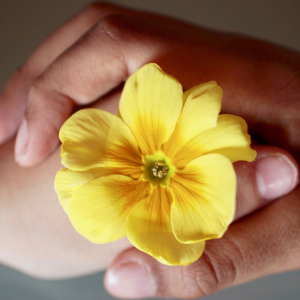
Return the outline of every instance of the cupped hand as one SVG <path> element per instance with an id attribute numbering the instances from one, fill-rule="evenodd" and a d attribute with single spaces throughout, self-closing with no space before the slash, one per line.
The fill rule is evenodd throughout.
<path id="1" fill-rule="evenodd" d="M 5 141 L 15 133 L 20 123 L 15 152 L 17 162 L 23 166 L 30 166 L 40 163 L 58 146 L 58 132 L 61 126 L 76 108 L 90 104 L 118 86 L 127 79 L 129 75 L 146 63 L 155 61 L 167 72 L 179 80 L 186 89 L 202 82 L 216 80 L 224 91 L 223 111 L 244 117 L 251 124 L 250 129 L 262 140 L 282 147 L 299 146 L 296 138 L 297 134 L 299 103 L 297 99 L 299 95 L 299 54 L 256 40 L 215 32 L 164 17 L 130 10 L 107 4 L 96 3 L 86 8 L 66 23 L 42 43 L 9 81 L 1 94 L 0 109 L 0 141 Z"/>
<path id="2" fill-rule="evenodd" d="M 106 286 L 111 293 L 117 296 L 130 298 L 155 295 L 186 297 L 199 296 L 199 285 L 204 284 L 203 290 L 207 293 L 212 292 L 217 274 L 220 285 L 218 288 L 224 288 L 223 279 L 228 287 L 236 268 L 245 263 L 242 275 L 235 284 L 252 279 L 254 274 L 261 277 L 264 273 L 299 267 L 297 256 L 299 236 L 299 202 L 295 196 L 295 192 L 279 200 L 258 213 L 246 219 L 241 218 L 269 204 L 275 199 L 288 193 L 295 187 L 298 181 L 298 171 L 296 161 L 285 151 L 276 147 L 257 146 L 258 158 L 252 163 L 240 162 L 235 165 L 238 181 L 236 219 L 238 221 L 232 225 L 223 239 L 208 242 L 204 254 L 198 262 L 186 267 L 167 267 L 158 263 L 150 257 L 134 249 L 122 252 L 132 247 L 126 238 L 112 243 L 101 245 L 94 244 L 84 238 L 77 233 L 60 205 L 53 188 L 53 178 L 61 167 L 59 149 L 44 162 L 33 168 L 26 169 L 15 164 L 13 157 L 13 139 L 0 147 L 0 180 L 1 184 L 0 197 L 0 262 L 33 276 L 40 278 L 58 279 L 83 275 L 102 270 L 111 264 L 106 279 Z M 147 291 L 137 290 L 137 285 L 146 289 L 149 283 L 142 275 L 132 272 L 132 262 L 144 266 L 156 280 L 157 290 Z M 105 108 L 99 104 L 98 108 Z M 258 268 L 259 272 L 254 273 Z"/>
<path id="3" fill-rule="evenodd" d="M 107 4 L 92 4 L 61 27 L 39 47 L 9 81 L 1 95 L 0 108 L 0 138 L 2 142 L 14 135 L 20 123 L 15 152 L 18 163 L 23 166 L 31 166 L 42 162 L 58 146 L 58 130 L 74 109 L 93 104 L 116 114 L 119 94 L 114 90 L 133 72 L 146 63 L 155 62 L 180 81 L 185 90 L 201 82 L 216 80 L 224 90 L 223 112 L 240 115 L 246 119 L 250 126 L 250 130 L 260 142 L 278 146 L 289 151 L 298 159 L 299 135 L 300 56 L 296 53 L 258 40 L 211 31 L 164 17 L 130 10 Z M 300 263 L 297 253 L 299 249 L 299 190 L 286 196 L 298 183 L 298 166 L 289 154 L 282 149 L 265 146 L 257 149 L 259 155 L 254 163 L 236 163 L 238 183 L 236 220 L 222 239 L 208 242 L 203 256 L 195 263 L 186 267 L 167 267 L 159 264 L 148 256 L 134 249 L 121 253 L 110 267 L 106 277 L 106 287 L 114 296 L 135 298 L 158 295 L 184 298 L 197 297 L 268 274 L 298 268 Z M 54 221 L 63 217 L 57 211 L 45 210 L 38 193 L 32 195 L 32 209 L 25 209 L 27 204 L 18 202 L 18 209 L 6 200 L 12 195 L 2 193 L 6 209 L 2 210 L 3 220 L 2 233 L 10 247 L 1 249 L 1 260 L 26 272 L 46 277 L 49 265 L 54 278 L 64 268 L 66 277 L 100 269 L 112 260 L 112 255 L 101 265 L 91 258 L 88 268 L 83 268 L 90 253 L 99 249 L 75 251 L 78 235 L 62 235 L 64 228 L 71 230 L 65 219 L 63 224 Z M 30 224 L 29 229 L 40 227 L 38 231 L 27 230 L 22 241 L 28 247 L 27 264 L 15 245 L 26 228 L 17 228 L 18 216 L 22 216 L 24 224 Z M 45 174 L 50 170 L 46 167 L 56 154 L 37 167 Z M 2 147 L 1 161 L 5 160 L 11 148 L 7 144 Z M 35 167 L 29 171 L 33 174 L 26 190 L 33 189 Z M 33 223 L 33 217 L 41 213 L 39 220 L 43 226 Z M 37 251 L 39 260 L 30 254 L 31 246 Z M 11 178 L 9 187 L 13 190 L 16 180 Z M 45 197 L 46 205 L 58 205 Z M 124 249 L 124 245 L 114 251 L 115 256 Z M 11 166 L 2 163 L 6 172 Z M 49 176 L 46 180 L 48 189 L 51 181 Z M 1 182 L 7 181 L 7 177 L 3 175 Z M 42 241 L 47 241 L 40 252 Z M 62 251 L 71 250 L 71 256 Z M 283 198 L 272 203 L 278 196 Z M 51 228 L 46 235 L 45 228 Z M 66 243 L 60 243 L 67 236 Z M 52 200 L 56 201 L 54 194 Z"/>

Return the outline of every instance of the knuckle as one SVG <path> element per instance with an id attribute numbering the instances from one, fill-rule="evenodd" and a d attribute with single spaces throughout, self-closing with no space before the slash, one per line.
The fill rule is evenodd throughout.
<path id="1" fill-rule="evenodd" d="M 162 269 L 162 272 L 156 272 L 158 275 L 158 279 L 155 281 L 158 283 L 157 288 L 156 296 L 165 297 L 188 298 L 195 298 L 207 295 L 206 291 L 200 283 L 199 285 L 199 278 L 198 274 L 200 270 L 203 271 L 203 278 L 206 278 L 205 270 L 203 268 L 202 270 L 203 264 L 200 267 L 198 261 L 192 264 L 187 266 L 179 266 L 166 269 Z"/>
<path id="2" fill-rule="evenodd" d="M 205 250 L 200 259 L 190 265 L 182 267 L 176 267 L 159 277 L 160 277 L 157 295 L 165 297 L 174 296 L 182 298 L 195 298 L 205 296 L 217 292 L 222 289 L 229 287 L 235 284 L 238 278 L 239 272 L 246 268 L 245 264 L 244 255 L 245 250 L 233 239 L 223 238 L 220 245 L 220 240 L 212 240 L 208 242 Z M 248 261 L 252 261 L 250 257 Z"/>
<path id="3" fill-rule="evenodd" d="M 109 37 L 113 40 L 119 43 L 128 43 L 137 41 L 142 42 L 140 41 L 146 42 L 149 37 L 153 35 L 157 35 L 158 30 L 153 34 L 153 24 L 148 24 L 150 23 L 146 21 L 128 14 L 114 13 L 116 14 L 111 14 L 106 16 L 100 20 L 98 24 L 98 28 L 99 32 L 103 34 L 103 33 Z"/>
<path id="4" fill-rule="evenodd" d="M 212 260 L 209 254 L 203 253 L 200 259 L 191 265 L 187 267 L 182 268 L 182 279 L 183 287 L 182 289 L 184 297 L 199 297 L 211 294 L 217 292 L 219 289 L 218 264 L 212 263 Z"/>
<path id="5" fill-rule="evenodd" d="M 156 293 L 160 296 L 167 297 L 174 296 L 182 298 L 195 298 L 205 296 L 218 291 L 218 278 L 216 274 L 217 271 L 214 269 L 214 265 L 212 265 L 210 258 L 207 254 L 203 253 L 200 259 L 192 264 L 187 266 L 177 267 L 172 267 L 172 270 L 169 270 L 168 274 L 160 277 L 167 277 L 165 278 L 160 278 L 159 282 L 158 293 Z"/>
<path id="6" fill-rule="evenodd" d="M 218 240 L 214 240 L 208 243 L 205 251 L 200 259 L 195 263 L 194 270 L 194 282 L 198 289 L 204 295 L 212 294 L 222 289 L 233 285 L 236 280 L 239 270 L 244 269 L 244 256 L 243 251 L 239 244 L 234 241 L 234 239 L 222 238 L 222 247 L 218 247 Z M 221 251 L 217 249 L 222 249 Z"/>
<path id="7" fill-rule="evenodd" d="M 182 274 L 182 281 L 184 284 L 183 292 L 184 290 L 184 296 L 196 297 L 203 296 L 213 293 L 217 291 L 218 281 L 216 276 L 215 271 L 211 264 L 210 260 L 207 254 L 203 253 L 201 259 L 189 266 L 183 269 Z"/>
<path id="8" fill-rule="evenodd" d="M 127 17 L 123 15 L 119 14 L 114 14 L 104 17 L 99 23 L 99 27 L 100 31 L 112 39 L 116 41 L 121 41 L 124 39 L 125 35 L 128 35 L 128 25 L 126 21 Z"/>
<path id="9" fill-rule="evenodd" d="M 238 272 L 245 267 L 245 260 L 244 251 L 240 244 L 233 238 L 224 237 L 222 240 L 222 251 L 218 251 L 219 247 L 214 247 L 214 253 L 210 257 L 216 276 L 218 283 L 218 288 L 222 288 L 224 287 L 231 286 L 235 281 L 237 277 Z"/>

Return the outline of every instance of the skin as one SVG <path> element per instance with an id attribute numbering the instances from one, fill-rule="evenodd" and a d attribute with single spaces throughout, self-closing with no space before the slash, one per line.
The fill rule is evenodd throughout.
<path id="1" fill-rule="evenodd" d="M 3 185 L 0 196 L 0 234 L 5 246 L 0 248 L 0 258 L 2 262 L 32 275 L 44 278 L 57 278 L 75 276 L 100 270 L 110 264 L 104 285 L 116 297 L 140 298 L 148 296 L 157 296 L 187 298 L 198 297 L 269 274 L 300 268 L 299 250 L 300 246 L 299 228 L 300 220 L 299 188 L 284 197 L 298 183 L 299 138 L 300 54 L 262 41 L 212 31 L 160 16 L 130 10 L 112 5 L 96 3 L 87 7 L 57 30 L 40 45 L 8 82 L 1 94 L 0 109 L 0 139 L 3 144 L 0 149 L 0 181 Z M 125 239 L 108 245 L 94 245 L 85 240 L 74 231 L 59 205 L 53 189 L 53 181 L 56 171 L 60 168 L 57 132 L 68 116 L 82 105 L 92 105 L 116 114 L 119 95 L 118 86 L 133 72 L 147 62 L 155 62 L 181 82 L 185 90 L 199 83 L 215 79 L 224 91 L 223 112 L 239 115 L 247 120 L 250 131 L 259 143 L 280 147 L 257 146 L 259 157 L 254 163 L 235 163 L 238 181 L 236 220 L 222 239 L 207 242 L 205 253 L 195 264 L 184 267 L 166 267 L 145 254 L 131 247 Z M 284 175 L 293 182 L 288 189 L 282 190 L 269 197 L 260 193 L 256 180 L 259 158 L 273 156 L 279 152 L 288 158 L 293 171 Z M 146 270 L 151 279 L 145 277 L 142 286 L 152 282 L 148 290 L 133 289 L 124 292 L 122 282 L 136 271 L 127 267 L 129 263 L 137 263 Z M 15 156 L 20 166 L 16 165 L 13 158 L 13 137 L 23 119 L 24 111 L 28 130 L 27 136 L 21 129 L 17 137 Z M 21 166 L 34 166 L 25 170 Z M 121 275 L 119 266 L 125 267 Z M 275 167 L 273 173 L 279 172 Z"/>
<path id="2" fill-rule="evenodd" d="M 0 177 L 1 187 L 0 204 L 1 208 L 0 215 L 0 234 L 3 245 L 0 250 L 0 258 L 1 262 L 28 274 L 39 278 L 56 279 L 77 276 L 95 272 L 104 269 L 115 257 L 121 251 L 129 246 L 129 242 L 125 239 L 105 245 L 95 245 L 79 235 L 73 228 L 66 215 L 63 211 L 59 203 L 53 187 L 53 182 L 56 172 L 63 167 L 60 163 L 59 150 L 37 167 L 26 169 L 20 167 L 14 161 L 13 153 L 14 141 L 12 140 L 0 147 Z"/>

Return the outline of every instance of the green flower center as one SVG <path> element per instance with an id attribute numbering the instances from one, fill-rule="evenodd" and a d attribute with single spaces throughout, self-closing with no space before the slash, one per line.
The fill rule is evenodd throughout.
<path id="1" fill-rule="evenodd" d="M 144 164 L 143 171 L 144 169 L 143 179 L 149 181 L 153 188 L 154 186 L 161 185 L 166 186 L 170 184 L 170 179 L 174 174 L 176 170 L 175 166 L 172 163 L 170 158 L 165 155 L 162 151 L 158 151 L 152 155 L 147 155 L 143 158 Z"/>

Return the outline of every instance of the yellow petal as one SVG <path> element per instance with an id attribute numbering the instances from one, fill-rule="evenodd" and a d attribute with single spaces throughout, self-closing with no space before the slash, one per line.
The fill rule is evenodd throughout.
<path id="1" fill-rule="evenodd" d="M 214 238 L 218 238 L 222 236 L 233 219 L 235 210 L 236 178 L 232 164 L 229 159 L 219 154 L 209 154 L 200 157 L 189 163 L 186 168 L 180 171 L 172 177 L 170 185 L 173 201 L 171 209 L 171 216 L 173 232 L 178 240 L 183 243 L 192 243 Z"/>
<path id="2" fill-rule="evenodd" d="M 149 183 L 133 179 L 129 177 L 120 175 L 109 175 L 111 176 L 100 177 L 89 182 L 76 191 L 69 202 L 68 209 L 68 215 L 75 229 L 82 235 L 94 243 L 107 243 L 118 239 L 126 235 L 126 220 L 131 209 L 138 201 L 146 196 L 150 187 Z"/>
<path id="3" fill-rule="evenodd" d="M 237 116 L 224 114 L 219 116 L 217 126 L 198 135 L 186 144 L 181 143 L 182 146 L 181 151 L 172 157 L 174 165 L 178 168 L 183 168 L 192 160 L 202 155 L 209 153 L 217 153 L 222 154 L 227 157 L 233 162 L 240 160 L 253 161 L 256 156 L 256 151 L 250 148 L 250 144 L 251 142 L 250 137 L 247 133 L 247 124 L 243 119 Z"/>
<path id="4" fill-rule="evenodd" d="M 186 265 L 192 263 L 200 257 L 204 249 L 205 243 L 203 242 L 188 245 L 179 243 L 174 236 L 171 226 L 170 219 L 170 213 L 171 197 L 167 189 L 158 186 L 152 190 L 152 193 L 133 207 L 128 218 L 127 225 L 127 234 L 128 238 L 133 245 L 140 250 L 152 256 L 162 263 L 169 265 Z"/>
<path id="5" fill-rule="evenodd" d="M 55 190 L 58 195 L 59 200 L 64 210 L 68 213 L 68 206 L 71 198 L 77 190 L 85 184 L 96 178 L 103 176 L 108 175 L 107 169 L 103 168 L 104 169 L 93 169 L 86 171 L 78 172 L 80 171 L 75 171 L 67 169 L 63 169 L 57 172 L 54 185 L 55 186 Z"/>
<path id="6" fill-rule="evenodd" d="M 203 132 L 216 126 L 218 117 L 221 107 L 221 102 L 223 93 L 221 88 L 213 81 L 207 83 L 201 84 L 185 92 L 184 97 L 185 103 L 177 125 L 170 139 L 163 145 L 163 149 L 167 155 L 171 156 L 171 157 L 176 155 L 176 153 L 181 152 L 181 147 L 194 138 Z"/>
<path id="7" fill-rule="evenodd" d="M 81 171 L 100 167 L 104 167 L 114 169 L 116 173 L 133 176 L 139 176 L 142 172 L 141 166 L 142 162 L 137 143 L 133 135 L 130 130 L 121 119 L 107 112 L 96 109 L 86 109 L 78 111 L 65 122 L 60 131 L 59 137 L 62 142 L 62 163 L 69 169 Z"/>
<path id="8" fill-rule="evenodd" d="M 152 154 L 161 149 L 161 145 L 168 140 L 173 132 L 182 108 L 183 98 L 183 93 L 181 85 L 176 79 L 165 73 L 156 64 L 148 64 L 143 67 L 131 75 L 126 82 L 121 96 L 119 108 L 123 119 L 135 136 L 144 155 Z"/>

